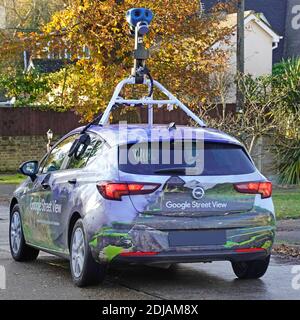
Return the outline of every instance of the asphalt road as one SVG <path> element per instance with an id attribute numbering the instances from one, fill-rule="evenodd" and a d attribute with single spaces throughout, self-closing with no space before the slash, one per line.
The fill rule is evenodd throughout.
<path id="1" fill-rule="evenodd" d="M 126 300 L 131 299 L 248 299 L 300 299 L 300 290 L 293 289 L 292 282 L 295 276 L 292 272 L 293 265 L 300 265 L 300 261 L 277 256 L 273 256 L 270 267 L 266 275 L 261 280 L 237 280 L 233 273 L 229 262 L 217 262 L 209 264 L 181 264 L 172 270 L 143 266 L 127 266 L 111 268 L 107 278 L 104 283 L 98 286 L 82 289 L 77 288 L 72 284 L 68 262 L 48 254 L 41 253 L 37 261 L 30 263 L 18 263 L 13 261 L 9 254 L 8 241 L 8 209 L 7 205 L 0 204 L 0 267 L 4 266 L 6 274 L 6 290 L 0 289 L 0 300 L 7 299 L 118 299 Z"/>

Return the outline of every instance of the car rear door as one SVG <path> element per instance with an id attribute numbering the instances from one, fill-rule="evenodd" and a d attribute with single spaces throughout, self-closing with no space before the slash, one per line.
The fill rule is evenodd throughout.
<path id="1" fill-rule="evenodd" d="M 127 164 L 119 164 L 120 181 L 128 181 L 158 183 L 161 185 L 159 189 L 151 194 L 139 195 L 130 195 L 132 202 L 138 212 L 147 215 L 152 215 L 176 217 L 195 217 L 217 215 L 226 215 L 237 212 L 245 212 L 250 211 L 253 207 L 255 199 L 255 194 L 246 194 L 238 192 L 235 187 L 236 183 L 262 179 L 260 175 L 242 146 L 228 143 L 212 142 L 207 141 L 204 143 L 203 168 L 202 174 L 190 175 L 185 169 L 188 165 L 183 161 L 181 165 L 167 164 L 161 162 L 162 155 L 155 164 L 151 163 L 145 164 L 145 159 L 143 159 L 143 163 L 131 164 L 129 159 Z M 144 143 L 139 146 L 140 150 L 131 156 L 136 158 L 151 154 L 144 149 L 150 148 L 149 145 Z M 170 150 L 170 158 L 172 163 L 173 152 L 177 147 L 176 142 Z M 162 146 L 159 146 L 161 154 Z M 128 150 L 133 146 L 129 145 Z"/>

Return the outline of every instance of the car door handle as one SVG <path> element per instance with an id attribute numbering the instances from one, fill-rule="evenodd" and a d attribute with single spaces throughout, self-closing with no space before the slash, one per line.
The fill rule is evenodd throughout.
<path id="1" fill-rule="evenodd" d="M 73 179 L 68 180 L 68 183 L 74 185 L 78 182 L 77 181 L 75 178 Z"/>

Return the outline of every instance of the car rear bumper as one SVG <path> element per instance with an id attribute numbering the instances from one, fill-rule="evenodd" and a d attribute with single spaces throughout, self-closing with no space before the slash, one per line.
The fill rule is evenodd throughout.
<path id="1" fill-rule="evenodd" d="M 112 262 L 115 263 L 121 263 L 144 264 L 157 264 L 188 263 L 202 262 L 223 261 L 229 261 L 233 262 L 242 261 L 248 261 L 262 259 L 266 258 L 270 253 L 264 249 L 253 251 L 238 252 L 234 250 L 217 250 L 194 252 L 169 252 L 165 253 L 163 252 L 152 255 L 140 253 L 139 255 L 123 255 L 121 254 L 115 257 Z"/>
<path id="2" fill-rule="evenodd" d="M 169 263 L 184 262 L 217 261 L 227 260 L 232 261 L 237 261 L 258 259 L 270 255 L 275 235 L 275 226 L 272 225 L 248 228 L 242 228 L 218 229 L 224 231 L 225 235 L 224 243 L 213 244 L 189 245 L 172 244 L 170 240 L 170 234 L 174 230 L 157 230 L 144 225 L 136 225 L 127 232 L 114 229 L 107 229 L 96 235 L 90 243 L 91 250 L 95 259 L 100 262 L 119 262 L 142 263 Z M 197 229 L 198 232 L 207 231 L 207 229 Z"/>

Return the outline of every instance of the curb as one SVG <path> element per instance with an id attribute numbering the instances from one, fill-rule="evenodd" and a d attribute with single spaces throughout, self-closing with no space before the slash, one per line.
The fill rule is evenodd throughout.
<path id="1" fill-rule="evenodd" d="M 9 205 L 10 201 L 7 197 L 1 197 L 0 195 L 0 204 L 5 204 Z"/>

